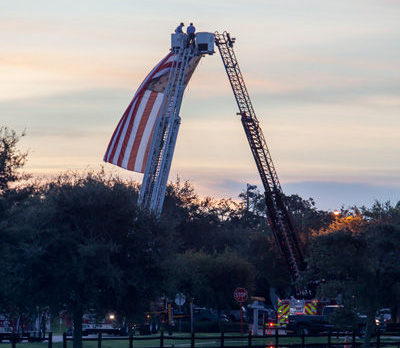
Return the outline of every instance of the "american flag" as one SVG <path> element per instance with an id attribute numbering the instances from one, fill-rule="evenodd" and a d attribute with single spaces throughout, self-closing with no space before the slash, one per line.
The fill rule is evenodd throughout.
<path id="1" fill-rule="evenodd" d="M 132 171 L 144 173 L 156 121 L 160 117 L 165 88 L 168 82 L 169 72 L 176 56 L 171 52 L 160 61 L 150 72 L 140 86 L 118 124 L 110 140 L 108 147 L 104 156 L 104 161 Z M 185 78 L 185 84 L 187 84 L 201 57 L 194 57 L 189 64 Z"/>
<path id="2" fill-rule="evenodd" d="M 108 162 L 129 170 L 143 173 L 145 167 L 155 123 L 159 115 L 164 94 L 163 92 L 165 87 L 161 86 L 163 80 L 167 80 L 174 56 L 172 51 L 156 65 L 147 76 L 138 89 L 129 105 L 118 124 L 110 140 L 108 147 L 104 156 L 104 161 Z M 159 87 L 157 88 L 150 88 L 148 87 Z"/>

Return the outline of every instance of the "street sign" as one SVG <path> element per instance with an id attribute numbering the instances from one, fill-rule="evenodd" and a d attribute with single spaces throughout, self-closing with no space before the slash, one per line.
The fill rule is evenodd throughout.
<path id="1" fill-rule="evenodd" d="M 246 289 L 244 288 L 239 287 L 235 289 L 234 294 L 234 299 L 239 302 L 244 302 L 246 301 L 248 297 L 248 293 Z"/>
<path id="2" fill-rule="evenodd" d="M 248 293 L 246 289 L 244 288 L 239 287 L 235 289 L 234 294 L 234 298 L 240 305 L 240 323 L 241 333 L 243 333 L 243 320 L 242 303 L 246 301 L 248 297 Z"/>
<path id="3" fill-rule="evenodd" d="M 177 293 L 175 298 L 175 302 L 178 306 L 182 306 L 185 302 L 186 299 L 183 293 Z"/>

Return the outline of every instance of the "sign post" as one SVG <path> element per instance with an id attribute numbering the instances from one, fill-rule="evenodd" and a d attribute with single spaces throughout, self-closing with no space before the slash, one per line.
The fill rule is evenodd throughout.
<path id="1" fill-rule="evenodd" d="M 190 328 L 192 336 L 193 338 L 194 332 L 194 325 L 193 308 L 193 299 L 192 297 L 190 304 Z"/>
<path id="2" fill-rule="evenodd" d="M 248 297 L 248 293 L 246 289 L 244 288 L 239 287 L 237 288 L 236 288 L 233 295 L 234 295 L 234 299 L 238 302 L 239 302 L 240 308 L 240 322 L 241 322 L 240 326 L 241 330 L 241 334 L 243 334 L 243 312 L 242 308 L 243 302 L 245 302 L 246 301 Z"/>
<path id="3" fill-rule="evenodd" d="M 243 312 L 242 305 L 243 307 L 243 302 L 239 302 L 240 306 L 240 330 L 242 335 L 243 333 Z"/>

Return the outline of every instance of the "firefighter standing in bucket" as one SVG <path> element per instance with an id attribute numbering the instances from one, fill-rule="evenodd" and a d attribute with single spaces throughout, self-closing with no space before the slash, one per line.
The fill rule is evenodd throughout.
<path id="1" fill-rule="evenodd" d="M 191 24 L 187 27 L 188 41 L 188 47 L 190 44 L 194 44 L 195 34 L 196 29 L 195 28 L 193 25 L 193 23 L 189 23 Z"/>
<path id="2" fill-rule="evenodd" d="M 175 33 L 178 34 L 183 34 L 183 30 L 184 24 L 182 21 L 175 30 Z"/>

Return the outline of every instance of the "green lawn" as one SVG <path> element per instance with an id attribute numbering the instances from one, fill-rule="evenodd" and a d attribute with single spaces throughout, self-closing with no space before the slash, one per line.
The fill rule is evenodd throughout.
<path id="1" fill-rule="evenodd" d="M 195 346 L 200 347 L 220 347 L 220 334 L 197 333 L 196 335 Z M 190 347 L 190 335 L 186 334 L 175 334 L 171 337 L 165 334 L 164 341 L 164 347 Z M 160 347 L 160 342 L 159 335 L 153 335 L 151 336 L 137 336 L 137 338 L 151 338 L 147 340 L 133 340 L 133 348 Z M 230 336 L 225 339 L 225 346 L 247 346 L 248 342 L 248 336 L 242 336 L 239 334 L 230 334 L 226 333 L 225 336 Z M 252 337 L 252 344 L 254 345 L 267 347 L 275 345 L 275 336 L 268 336 L 266 337 Z M 128 340 L 102 340 L 102 348 L 128 348 L 129 344 Z M 40 343 L 18 343 L 15 348 L 48 348 L 48 342 Z M 279 344 L 301 344 L 301 338 L 279 336 Z M 305 337 L 305 344 L 310 343 L 327 343 L 327 337 Z M 97 341 L 83 341 L 83 348 L 97 348 Z M 382 337 L 381 342 L 389 343 L 395 341 L 400 341 L 400 336 L 397 340 Z M 344 343 L 344 339 L 332 337 L 331 343 Z M 62 348 L 62 342 L 57 343 L 53 343 L 53 348 Z M 11 344 L 3 342 L 2 347 L 7 348 L 11 348 Z M 72 348 L 72 341 L 68 341 L 67 347 Z M 393 345 L 393 348 L 398 347 Z"/>

